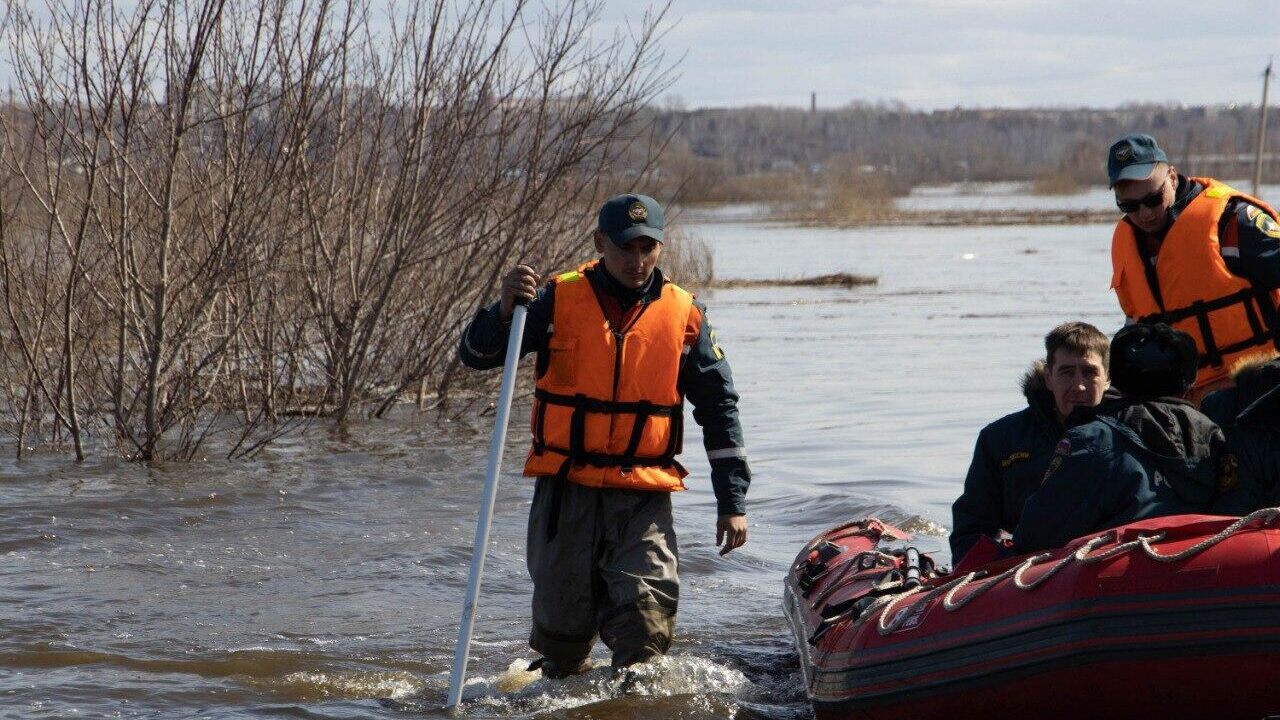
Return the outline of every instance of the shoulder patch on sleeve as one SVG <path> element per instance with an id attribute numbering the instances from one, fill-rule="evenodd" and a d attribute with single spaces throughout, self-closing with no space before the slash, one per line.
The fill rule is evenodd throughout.
<path id="1" fill-rule="evenodd" d="M 718 344 L 716 332 L 713 328 L 709 330 L 708 336 L 711 342 L 713 351 L 717 360 L 722 360 L 725 356 L 723 351 Z"/>
<path id="2" fill-rule="evenodd" d="M 705 311 L 700 308 L 702 313 L 701 322 L 701 328 L 704 330 L 711 345 L 712 351 L 717 361 L 724 359 L 725 355 L 723 351 L 718 344 L 718 340 L 716 330 L 710 324 L 706 316 Z"/>
<path id="3" fill-rule="evenodd" d="M 1266 213 L 1257 210 L 1257 215 L 1252 217 L 1254 227 L 1268 237 L 1278 239 L 1280 239 L 1280 225 Z M 1250 208 L 1252 212 L 1255 208 Z"/>

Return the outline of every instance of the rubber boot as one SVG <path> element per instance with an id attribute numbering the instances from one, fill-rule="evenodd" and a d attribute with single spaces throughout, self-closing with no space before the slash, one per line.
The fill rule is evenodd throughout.
<path id="1" fill-rule="evenodd" d="M 621 668 L 648 661 L 665 654 L 669 647 L 674 629 L 675 613 L 654 603 L 640 603 L 615 609 L 601 626 L 601 638 L 612 651 L 612 667 Z"/>
<path id="2" fill-rule="evenodd" d="M 561 679 L 586 672 L 594 668 L 588 657 L 577 661 L 559 662 L 543 657 L 534 660 L 528 667 L 527 671 L 541 670 L 543 677 L 550 679 Z"/>

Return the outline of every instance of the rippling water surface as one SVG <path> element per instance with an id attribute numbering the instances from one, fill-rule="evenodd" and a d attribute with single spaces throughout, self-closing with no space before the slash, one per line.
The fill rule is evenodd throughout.
<path id="1" fill-rule="evenodd" d="M 775 278 L 844 271 L 879 276 L 879 285 L 860 288 L 747 288 L 706 292 L 711 320 L 733 365 L 756 480 L 750 493 L 750 543 L 724 559 L 714 553 L 714 503 L 700 452 L 687 452 L 691 490 L 675 497 L 684 586 L 677 641 L 670 657 L 624 681 L 606 667 L 561 683 L 546 682 L 520 670 L 533 656 L 526 646 L 529 587 L 523 557 L 524 523 L 533 486 L 517 476 L 528 436 L 522 423 L 514 423 L 478 618 L 465 714 L 472 717 L 621 718 L 808 718 L 780 606 L 781 575 L 799 547 L 822 528 L 857 516 L 878 515 L 917 533 L 920 548 L 943 551 L 949 514 L 980 425 L 1023 405 L 1017 382 L 1050 326 L 1068 319 L 1088 319 L 1110 333 L 1122 320 L 1109 293 L 1108 226 L 830 230 L 718 222 L 691 228 L 715 250 L 717 275 L 726 278 Z M 320 428 L 280 444 L 256 462 L 145 468 L 100 459 L 77 466 L 52 453 L 0 464 L 0 717 L 440 718 L 468 565 L 490 418 L 443 424 L 408 411 L 391 420 L 358 424 L 340 436 Z M 701 448 L 691 420 L 687 448 Z"/>

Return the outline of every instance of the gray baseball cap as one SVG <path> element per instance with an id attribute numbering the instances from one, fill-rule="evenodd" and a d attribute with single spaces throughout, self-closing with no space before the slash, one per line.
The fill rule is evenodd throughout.
<path id="1" fill-rule="evenodd" d="M 1158 163 L 1168 163 L 1168 158 L 1152 136 L 1137 133 L 1124 136 L 1113 144 L 1108 151 L 1107 165 L 1110 187 L 1114 187 L 1117 183 L 1127 180 L 1144 180 L 1150 176 Z"/>
<path id="2" fill-rule="evenodd" d="M 598 229 L 616 245 L 621 246 L 638 237 L 649 237 L 660 242 L 664 241 L 664 228 L 665 220 L 664 211 L 657 201 L 648 196 L 635 194 L 622 194 L 614 197 L 605 202 L 598 214 Z"/>

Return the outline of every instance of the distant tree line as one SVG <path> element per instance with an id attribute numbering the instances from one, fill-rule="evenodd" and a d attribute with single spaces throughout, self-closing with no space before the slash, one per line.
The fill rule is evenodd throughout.
<path id="1" fill-rule="evenodd" d="M 848 175 L 854 169 L 892 193 L 927 182 L 1060 179 L 1063 187 L 1101 183 L 1105 151 L 1111 141 L 1128 132 L 1145 131 L 1155 135 L 1178 165 L 1194 172 L 1226 172 L 1248 177 L 1252 168 L 1196 164 L 1196 156 L 1252 153 L 1259 120 L 1258 106 L 1194 107 L 1145 105 L 1110 109 L 964 109 L 920 111 L 897 105 L 859 104 L 840 109 L 810 111 L 801 109 L 760 107 L 732 109 L 655 110 L 654 129 L 659 136 L 672 136 L 659 166 L 665 189 L 689 201 L 787 199 L 788 193 L 810 193 L 815 185 L 826 185 L 829 173 Z M 1270 113 L 1269 132 L 1280 128 L 1280 113 Z"/>

